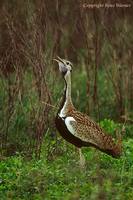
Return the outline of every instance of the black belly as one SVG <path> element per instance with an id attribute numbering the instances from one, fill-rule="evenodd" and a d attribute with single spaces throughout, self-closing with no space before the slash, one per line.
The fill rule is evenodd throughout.
<path id="1" fill-rule="evenodd" d="M 55 120 L 56 127 L 59 132 L 64 139 L 68 142 L 74 145 L 79 148 L 81 148 L 83 146 L 88 146 L 88 143 L 86 142 L 84 142 L 70 133 L 65 124 L 65 122 L 61 117 L 57 116 Z"/>

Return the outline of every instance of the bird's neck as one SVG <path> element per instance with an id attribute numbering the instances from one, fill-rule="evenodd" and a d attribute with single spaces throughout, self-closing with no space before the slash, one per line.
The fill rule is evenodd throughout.
<path id="1" fill-rule="evenodd" d="M 69 74 L 66 75 L 65 80 L 65 94 L 64 92 L 65 98 L 65 103 L 70 104 L 72 104 L 71 93 L 71 75 L 69 71 Z"/>
<path id="2" fill-rule="evenodd" d="M 60 109 L 60 114 L 59 112 L 60 117 L 65 117 L 70 110 L 74 108 L 71 97 L 71 74 L 69 73 L 64 77 L 65 81 L 65 87 L 63 99 Z"/>

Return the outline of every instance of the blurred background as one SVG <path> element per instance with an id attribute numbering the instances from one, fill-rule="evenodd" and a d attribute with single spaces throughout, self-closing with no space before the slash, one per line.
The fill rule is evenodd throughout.
<path id="1" fill-rule="evenodd" d="M 117 194 L 118 199 L 123 199 L 124 191 L 129 192 L 125 198 L 130 199 L 131 195 L 132 174 L 130 170 L 133 165 L 133 161 L 132 157 L 133 147 L 132 133 L 133 127 L 133 4 L 131 0 L 125 0 L 124 3 L 130 5 L 129 7 L 99 8 L 89 8 L 89 4 L 96 4 L 98 1 L 72 0 L 5 0 L 1 0 L 0 3 L 0 149 L 0 159 L 4 160 L 1 169 L 6 173 L 0 181 L 2 191 L 10 191 L 4 199 L 15 199 L 15 195 L 20 195 L 20 199 L 44 199 L 44 194 L 47 189 L 49 196 L 47 199 L 61 199 L 63 194 L 68 194 L 68 199 L 80 199 L 89 199 L 85 192 L 87 189 L 92 195 L 90 199 L 117 199 L 112 195 Z M 115 137 L 114 133 L 116 128 L 121 129 L 124 123 L 126 129 L 125 140 L 126 156 L 119 161 L 113 161 L 105 156 L 100 161 L 98 154 L 90 150 L 85 154 L 91 161 L 88 168 L 93 178 L 88 177 L 88 172 L 85 176 L 78 174 L 80 171 L 74 171 L 75 161 L 77 155 L 74 150 L 74 147 L 66 143 L 60 137 L 55 128 L 54 120 L 63 92 L 64 83 L 58 69 L 57 63 L 53 63 L 53 59 L 57 56 L 70 60 L 73 64 L 72 81 L 72 94 L 73 102 L 77 110 L 86 113 L 101 125 L 104 129 Z M 23 159 L 30 159 L 34 157 L 36 161 L 27 165 Z M 51 165 L 46 163 L 46 159 L 54 161 Z M 109 0 L 108 4 L 115 4 L 117 1 Z M 43 154 L 44 160 L 37 161 Z M 72 196 L 69 196 L 70 191 L 73 191 Z M 44 173 L 43 170 L 47 165 L 47 169 Z M 106 3 L 106 1 L 99 1 L 99 3 Z M 46 182 L 46 189 L 42 188 Z M 31 192 L 33 196 L 24 196 L 30 194 Z M 55 182 L 59 187 L 54 187 Z M 47 188 L 51 185 L 52 189 Z M 116 3 L 122 3 L 120 0 Z M 75 179 L 75 185 L 72 184 Z M 82 180 L 84 184 L 82 188 Z M 20 171 L 16 172 L 18 168 Z M 124 189 L 122 185 L 125 184 Z"/>
<path id="2" fill-rule="evenodd" d="M 0 123 L 1 145 L 2 149 L 6 149 L 6 154 L 24 150 L 25 146 L 32 150 L 38 151 L 46 132 L 49 131 L 52 135 L 56 134 L 54 122 L 54 118 L 62 96 L 63 84 L 57 65 L 52 59 L 58 56 L 68 59 L 73 63 L 72 86 L 72 94 L 75 106 L 80 111 L 85 112 L 98 121 L 105 119 L 112 119 L 116 121 L 133 123 L 132 116 L 133 118 L 133 47 L 133 17 L 132 6 L 129 8 L 95 8 L 91 9 L 87 7 L 87 1 L 78 1 L 72 0 L 68 4 L 66 0 L 61 1 L 55 0 L 51 1 L 33 0 L 24 1 L 10 0 L 2 1 L 0 1 Z M 132 5 L 132 1 L 127 1 L 123 2 Z M 110 1 L 112 4 L 116 1 Z"/>

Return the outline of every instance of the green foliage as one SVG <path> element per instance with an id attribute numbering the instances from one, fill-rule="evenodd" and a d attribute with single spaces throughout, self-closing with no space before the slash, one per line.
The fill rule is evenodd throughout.
<path id="1" fill-rule="evenodd" d="M 133 125 L 126 125 L 125 127 L 126 133 L 126 137 L 128 137 L 133 138 Z"/>
<path id="2" fill-rule="evenodd" d="M 100 122 L 100 126 L 107 132 L 109 133 L 113 133 L 116 129 L 118 126 L 113 120 L 108 119 L 104 119 L 104 120 Z"/>
<path id="3" fill-rule="evenodd" d="M 124 132 L 124 138 L 129 138 L 127 137 L 132 138 L 133 138 L 132 129 L 133 131 L 133 125 L 129 125 L 125 124 L 124 125 L 120 123 L 116 123 L 112 120 L 108 119 L 105 119 L 101 121 L 100 122 L 99 124 L 103 129 L 104 130 L 108 133 L 109 133 L 114 136 L 115 136 L 116 131 L 117 131 L 121 134 L 123 126 L 124 126 L 125 131 Z"/>
<path id="4" fill-rule="evenodd" d="M 86 167 L 84 170 L 80 170 L 79 165 L 79 157 L 78 153 L 74 147 L 63 140 L 57 148 L 58 151 L 54 152 L 52 158 L 48 160 L 47 157 L 46 151 L 43 150 L 40 160 L 33 159 L 29 161 L 24 159 L 22 156 L 18 155 L 7 158 L 1 162 L 0 169 L 0 198 L 3 200 L 11 199 L 16 200 L 20 199 L 25 200 L 31 199 L 34 200 L 42 200 L 46 199 L 51 200 L 71 200 L 75 199 L 92 200 L 101 198 L 108 199 L 132 199 L 133 191 L 132 192 L 133 176 L 133 139 L 129 139 L 123 143 L 124 149 L 124 153 L 120 159 L 114 159 L 111 157 L 92 148 L 84 148 L 83 150 L 86 160 Z M 59 151 L 62 152 L 59 155 Z M 45 141 L 46 143 L 49 141 Z"/>

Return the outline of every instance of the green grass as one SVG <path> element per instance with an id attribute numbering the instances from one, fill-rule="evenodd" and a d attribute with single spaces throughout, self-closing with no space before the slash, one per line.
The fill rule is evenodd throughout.
<path id="1" fill-rule="evenodd" d="M 52 153 L 48 158 L 45 150 L 42 151 L 41 157 L 40 161 L 33 158 L 30 161 L 26 160 L 20 155 L 13 156 L 2 161 L 0 167 L 0 199 L 5 200 L 9 199 L 18 200 L 18 199 L 25 200 L 31 199 L 32 200 L 46 199 L 47 200 L 70 200 L 74 199 L 76 200 L 81 199 L 85 200 L 108 199 L 115 199 L 130 200 L 133 196 L 133 192 L 132 188 L 133 184 L 133 139 L 128 139 L 130 140 L 124 141 L 124 153 L 120 159 L 114 159 L 109 156 L 102 153 L 91 148 L 84 148 L 83 150 L 86 160 L 86 167 L 84 170 L 80 170 L 78 161 L 79 161 L 78 153 L 72 145 L 68 144 L 63 140 L 58 147 L 58 151 Z M 43 149 L 47 148 L 45 145 Z"/>

